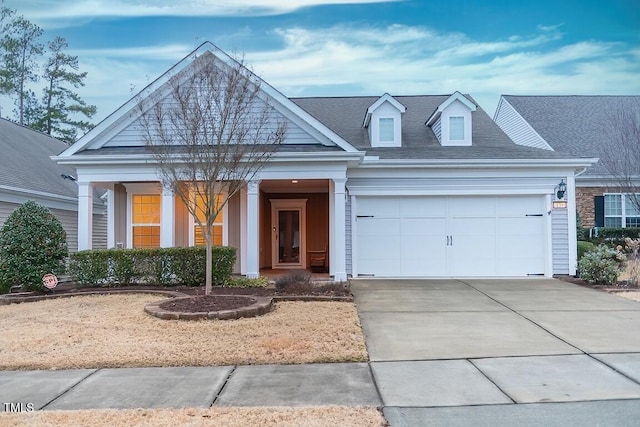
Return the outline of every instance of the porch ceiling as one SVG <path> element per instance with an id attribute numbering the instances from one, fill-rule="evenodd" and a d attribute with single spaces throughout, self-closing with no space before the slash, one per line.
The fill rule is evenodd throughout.
<path id="1" fill-rule="evenodd" d="M 260 183 L 260 189 L 267 193 L 290 192 L 329 192 L 328 180 L 320 180 L 316 179 L 310 180 L 297 180 L 293 179 L 291 180 L 265 180 Z"/>

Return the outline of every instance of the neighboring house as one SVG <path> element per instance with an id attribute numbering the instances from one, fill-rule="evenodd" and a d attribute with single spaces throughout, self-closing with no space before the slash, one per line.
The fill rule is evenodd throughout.
<path id="1" fill-rule="evenodd" d="M 288 123 L 285 142 L 253 180 L 248 182 L 244 191 L 230 199 L 220 222 L 219 242 L 238 248 L 237 272 L 254 278 L 262 268 L 308 268 L 311 253 L 327 250 L 329 272 L 338 281 L 350 276 L 403 277 L 473 276 L 478 277 L 575 274 L 576 260 L 574 174 L 595 161 L 514 144 L 470 97 L 460 94 L 430 96 L 301 98 L 289 99 L 263 81 L 260 89 L 276 115 Z M 166 247 L 192 245 L 196 239 L 195 223 L 180 200 L 160 185 L 154 161 L 142 139 L 135 97 L 54 160 L 76 168 L 80 193 L 79 208 L 81 224 L 89 224 L 91 194 L 95 187 L 108 189 L 108 246 L 132 247 L 150 245 Z M 143 100 L 165 88 L 170 77 L 180 71 L 191 72 L 198 61 L 232 61 L 227 55 L 208 43 L 197 52 L 197 60 L 185 59 L 140 93 Z M 560 181 L 568 185 L 562 208 L 552 208 Z M 79 233 L 79 246 L 83 249 L 91 248 L 91 233 Z M 154 220 L 145 222 L 137 212 L 147 211 Z"/>
<path id="2" fill-rule="evenodd" d="M 52 161 L 50 157 L 58 154 L 68 148 L 66 144 L 49 136 L 4 119 L 0 118 L 0 226 L 4 223 L 9 215 L 24 202 L 32 200 L 48 208 L 58 218 L 66 232 L 69 250 L 74 253 L 77 249 L 78 237 L 78 188 L 76 182 L 69 178 L 75 177 L 75 171 L 71 168 L 59 165 Z M 106 247 L 106 211 L 101 199 L 94 200 L 95 212 L 93 223 L 94 235 L 92 246 L 96 248 Z"/>
<path id="3" fill-rule="evenodd" d="M 611 114 L 621 108 L 634 105 L 640 109 L 640 96 L 522 96 L 502 95 L 494 117 L 495 121 L 514 142 L 520 145 L 534 147 L 566 153 L 575 156 L 589 156 L 597 158 L 613 139 L 617 137 L 616 132 L 624 132 L 624 127 L 609 122 L 613 120 Z M 616 182 L 606 168 L 598 163 L 576 177 L 576 193 L 577 207 L 583 227 L 640 227 L 640 214 L 629 200 L 617 188 Z"/>

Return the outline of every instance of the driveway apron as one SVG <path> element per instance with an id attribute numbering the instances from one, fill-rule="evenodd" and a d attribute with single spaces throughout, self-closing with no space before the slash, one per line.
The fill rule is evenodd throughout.
<path id="1" fill-rule="evenodd" d="M 352 288 L 371 361 L 370 365 L 383 402 L 384 412 L 391 425 L 505 425 L 525 415 L 535 425 L 571 425 L 577 411 L 588 414 L 603 411 L 611 414 L 609 425 L 625 425 L 627 415 L 640 415 L 640 303 L 553 279 L 528 279 L 391 280 L 379 279 L 360 279 L 352 281 Z"/>

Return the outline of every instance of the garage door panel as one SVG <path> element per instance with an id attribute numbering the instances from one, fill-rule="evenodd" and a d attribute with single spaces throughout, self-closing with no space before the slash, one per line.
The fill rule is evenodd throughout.
<path id="1" fill-rule="evenodd" d="M 451 223 L 450 234 L 456 239 L 469 235 L 470 236 L 484 236 L 488 239 L 492 239 L 495 235 L 496 222 L 495 218 L 454 218 Z"/>
<path id="2" fill-rule="evenodd" d="M 402 218 L 440 218 L 444 219 L 446 216 L 446 198 L 426 197 L 408 197 L 401 199 L 400 207 L 400 214 Z"/>
<path id="3" fill-rule="evenodd" d="M 358 198 L 356 206 L 357 215 L 362 216 L 372 216 L 376 218 L 400 218 L 400 201 L 398 198 L 388 197 L 383 198 Z"/>
<path id="4" fill-rule="evenodd" d="M 398 219 L 370 218 L 358 218 L 357 223 L 359 236 L 396 236 L 400 234 L 400 222 Z"/>
<path id="5" fill-rule="evenodd" d="M 449 216 L 453 218 L 478 217 L 490 217 L 495 218 L 496 212 L 495 199 L 492 197 L 452 197 L 448 199 L 448 210 Z"/>
<path id="6" fill-rule="evenodd" d="M 358 214 L 383 213 L 389 217 L 358 218 L 356 222 L 356 262 L 358 274 L 373 274 L 381 276 L 522 276 L 545 273 L 547 221 L 545 217 L 525 215 L 539 215 L 545 205 L 543 196 L 474 196 L 470 197 L 458 196 L 430 197 L 426 196 L 396 197 L 362 197 L 357 198 Z"/>
<path id="7" fill-rule="evenodd" d="M 523 217 L 529 214 L 541 214 L 544 210 L 542 197 L 530 196 L 511 196 L 507 197 L 496 197 L 496 211 L 499 217 L 505 217 L 510 216 Z"/>
<path id="8" fill-rule="evenodd" d="M 400 223 L 401 234 L 404 236 L 420 235 L 421 236 L 446 236 L 446 219 L 442 218 L 435 218 L 431 219 L 427 218 L 410 218 L 408 219 L 403 219 Z"/>

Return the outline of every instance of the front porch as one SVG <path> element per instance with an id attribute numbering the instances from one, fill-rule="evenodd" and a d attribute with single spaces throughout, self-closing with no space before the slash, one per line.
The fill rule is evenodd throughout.
<path id="1" fill-rule="evenodd" d="M 229 198 L 215 222 L 213 233 L 213 244 L 236 247 L 238 256 L 233 272 L 250 277 L 265 275 L 270 278 L 291 269 L 314 269 L 314 278 L 341 281 L 346 280 L 345 201 L 345 179 L 313 178 L 304 179 L 267 179 L 251 181 L 238 193 Z M 91 249 L 92 224 L 90 220 L 92 206 L 88 203 L 95 187 L 107 189 L 107 242 L 109 248 L 172 247 L 203 245 L 200 228 L 192 217 L 183 201 L 156 181 L 108 182 L 79 181 L 79 217 L 78 250 Z"/>

